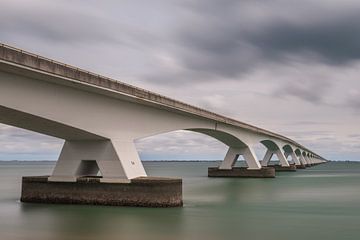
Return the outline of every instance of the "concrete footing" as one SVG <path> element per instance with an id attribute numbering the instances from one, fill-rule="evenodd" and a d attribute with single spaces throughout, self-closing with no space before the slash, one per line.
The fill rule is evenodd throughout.
<path id="1" fill-rule="evenodd" d="M 22 182 L 21 202 L 42 203 L 77 204 L 107 205 L 118 206 L 162 207 L 177 207 L 182 206 L 182 179 L 172 178 L 144 177 L 132 179 L 130 183 L 106 183 L 100 182 L 100 177 L 84 177 L 78 178 L 76 182 L 48 182 L 48 176 L 38 176 L 34 177 L 23 177 Z"/>
<path id="2" fill-rule="evenodd" d="M 245 167 L 232 167 L 234 168 L 228 170 L 226 169 L 220 169 L 217 167 L 209 167 L 208 170 L 208 176 L 211 177 L 224 177 L 245 178 L 274 178 L 275 176 L 275 169 L 270 167 L 263 167 L 260 169 L 248 169 Z"/>
<path id="3" fill-rule="evenodd" d="M 297 168 L 296 165 L 283 166 L 279 165 L 271 165 L 267 167 L 271 167 L 275 169 L 275 171 L 284 172 L 292 172 L 296 171 Z"/>
<path id="4" fill-rule="evenodd" d="M 306 166 L 304 165 L 296 165 L 296 169 L 306 169 Z"/>

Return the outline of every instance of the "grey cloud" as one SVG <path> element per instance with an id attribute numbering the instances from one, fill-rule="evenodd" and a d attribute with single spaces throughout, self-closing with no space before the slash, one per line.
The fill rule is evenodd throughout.
<path id="1" fill-rule="evenodd" d="M 97 8 L 98 4 L 90 1 L 85 7 L 81 2 L 75 1 L 34 1 L 20 4 L 16 2 L 5 1 L 0 9 L 0 27 L 3 36 L 21 35 L 24 38 L 31 38 L 52 43 L 71 44 L 75 44 L 79 45 L 91 43 L 95 44 L 108 44 L 133 46 L 145 42 L 150 43 L 155 37 L 143 29 L 132 29 L 129 24 L 123 24 L 112 16 L 108 16 Z M 70 9 L 69 5 L 73 6 Z"/>
<path id="2" fill-rule="evenodd" d="M 208 109 L 278 132 L 282 132 L 316 151 L 327 153 L 329 147 L 342 146 L 345 150 L 338 154 L 334 149 L 330 154 L 339 158 L 344 154 L 353 158 L 350 145 L 331 142 L 331 136 L 336 136 L 338 142 L 344 141 L 341 136 L 349 134 L 347 128 L 357 129 L 358 123 L 357 118 L 350 115 L 352 109 L 359 113 L 360 106 L 358 94 L 347 98 L 348 89 L 358 89 L 357 71 L 351 69 L 359 69 L 359 28 L 357 22 L 360 4 L 356 1 L 344 3 L 337 1 L 316 1 L 306 0 L 299 2 L 281 0 L 263 1 L 253 0 L 243 1 L 227 0 L 223 1 L 205 0 L 156 1 L 158 6 L 152 8 L 153 1 L 52 1 L 40 0 L 26 1 L 9 0 L 1 2 L 0 15 L 0 27 L 2 41 L 72 64 L 144 87 L 192 104 L 198 104 Z M 188 157 L 222 155 L 225 147 L 215 141 L 196 136 L 173 133 L 136 142 L 142 157 L 153 158 L 171 156 Z M 58 152 L 62 141 L 16 130 L 3 131 L 1 129 L 0 140 L 1 153 L 32 152 Z M 309 124 L 295 122 L 302 119 L 308 120 Z M 328 103 L 334 103 L 335 107 L 329 107 Z M 329 132 L 316 132 L 325 129 Z M 290 122 L 297 123 L 285 125 Z"/>
<path id="3" fill-rule="evenodd" d="M 357 95 L 351 96 L 348 98 L 346 104 L 345 102 L 345 106 L 352 108 L 354 111 L 360 113 L 360 94 L 355 94 Z"/>
<path id="4" fill-rule="evenodd" d="M 34 4 L 36 6 L 26 5 L 23 7 L 7 3 L 0 9 L 0 27 L 3 34 L 10 34 L 14 32 L 19 33 L 41 39 L 48 39 L 52 41 L 73 43 L 79 41 L 87 42 L 88 41 L 113 40 L 108 27 L 101 24 L 101 21 L 96 21 L 97 17 L 78 11 L 69 11 L 61 7 L 56 7 L 57 4 L 53 5 L 49 5 L 44 9 Z M 16 16 L 13 12 L 17 12 Z M 17 10 L 14 9 L 16 6 Z"/>
<path id="5" fill-rule="evenodd" d="M 325 92 L 331 87 L 332 83 L 326 80 L 312 79 L 306 81 L 302 79 L 297 80 L 296 78 L 291 81 L 279 86 L 272 94 L 276 97 L 296 97 L 308 102 L 314 103 L 318 103 L 322 102 Z"/>
<path id="6" fill-rule="evenodd" d="M 51 3 L 44 1 L 37 1 L 20 6 L 10 1 L 3 3 L 0 12 L 0 29 L 4 35 L 20 34 L 27 37 L 65 44 L 82 44 L 86 43 L 109 44 L 135 46 L 145 48 L 161 48 L 169 52 L 179 65 L 179 70 L 160 69 L 155 73 L 151 72 L 146 74 L 146 79 L 152 83 L 171 84 L 176 85 L 198 81 L 208 81 L 228 78 L 241 80 L 243 74 L 258 68 L 270 62 L 282 62 L 286 64 L 288 55 L 311 53 L 321 58 L 319 61 L 327 61 L 331 63 L 345 63 L 360 57 L 360 29 L 357 24 L 360 19 L 356 10 L 360 8 L 355 5 L 350 13 L 344 10 L 335 13 L 330 18 L 328 12 L 319 2 L 315 7 L 318 19 L 313 21 L 307 21 L 307 9 L 300 9 L 286 1 L 236 1 L 232 0 L 220 1 L 173 1 L 171 10 L 180 12 L 184 14 L 174 14 L 172 34 L 163 34 L 167 37 L 162 36 L 161 30 L 147 29 L 147 16 L 140 16 L 143 10 L 139 7 L 138 25 L 134 25 L 118 20 L 116 16 L 101 12 L 103 5 L 91 0 L 86 6 L 78 1 L 70 2 L 52 1 Z M 112 1 L 113 8 L 121 8 L 121 4 Z M 283 17 L 284 12 L 297 18 Z M 308 2 L 303 2 L 305 6 L 312 5 Z M 69 4 L 73 3 L 74 7 L 68 8 Z"/>
<path id="7" fill-rule="evenodd" d="M 326 3 L 322 2 L 315 4 L 311 2 L 302 3 L 305 7 L 285 1 L 230 1 L 200 1 L 183 6 L 192 13 L 185 15 L 186 19 L 182 21 L 174 39 L 177 48 L 171 50 L 181 66 L 181 71 L 173 72 L 172 79 L 162 77 L 161 73 L 149 77 L 150 81 L 171 84 L 193 83 L 195 78 L 199 81 L 206 81 L 217 80 L 226 78 L 242 80 L 244 74 L 255 70 L 273 62 L 287 65 L 291 56 L 298 56 L 327 64 L 346 64 L 354 60 L 360 59 L 360 28 L 358 23 L 360 19 L 358 12 L 360 6 L 354 2 L 351 6 L 335 11 L 327 8 Z M 315 95 L 302 88 L 296 89 L 289 89 L 298 92 L 301 97 L 310 101 L 320 101 Z M 166 72 L 167 77 L 172 73 Z"/>
<path id="8" fill-rule="evenodd" d="M 272 59 L 281 58 L 282 55 L 290 53 L 292 54 L 296 53 L 300 54 L 306 52 L 314 53 L 323 58 L 323 61 L 333 64 L 343 64 L 360 58 L 360 25 L 359 27 L 360 17 L 357 10 L 355 13 L 345 13 L 341 16 L 336 16 L 328 21 L 321 21 L 304 24 L 297 22 L 273 22 L 255 32 L 250 32 L 246 38 L 252 43 L 259 48 L 266 57 Z"/>
<path id="9" fill-rule="evenodd" d="M 349 134 L 348 137 L 351 138 L 360 139 L 360 134 Z"/>
<path id="10" fill-rule="evenodd" d="M 289 123 L 292 125 L 321 125 L 328 124 L 330 123 L 321 122 L 313 121 L 309 121 L 303 120 L 305 121 L 300 121 Z"/>

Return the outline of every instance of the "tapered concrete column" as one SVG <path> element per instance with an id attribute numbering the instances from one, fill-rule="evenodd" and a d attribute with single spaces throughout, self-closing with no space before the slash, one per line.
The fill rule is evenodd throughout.
<path id="1" fill-rule="evenodd" d="M 66 141 L 61 152 L 59 159 L 52 174 L 49 178 L 48 181 L 65 182 L 76 182 L 77 178 L 83 176 L 95 176 L 99 170 L 102 176 L 101 182 L 128 182 L 133 178 L 144 176 L 147 176 L 132 141 L 107 140 L 103 141 Z"/>
<path id="2" fill-rule="evenodd" d="M 308 163 L 307 160 L 302 153 L 301 155 L 300 153 L 299 157 L 301 162 L 305 165 L 309 164 Z"/>
<path id="3" fill-rule="evenodd" d="M 268 166 L 268 164 L 273 156 L 275 153 L 278 158 L 281 166 L 286 166 L 286 167 L 290 166 L 283 152 L 279 149 L 274 150 L 270 149 L 268 149 L 267 152 L 266 152 L 261 164 L 263 166 Z"/>
<path id="4" fill-rule="evenodd" d="M 268 164 L 270 161 L 274 153 L 272 153 L 274 152 L 268 149 L 265 154 L 261 163 L 262 166 L 268 166 Z"/>
<path id="5" fill-rule="evenodd" d="M 268 167 L 261 167 L 259 162 L 251 147 L 247 146 L 246 147 L 236 148 L 230 147 L 226 155 L 224 160 L 219 167 L 208 167 L 208 177 L 235 177 L 242 178 L 240 177 L 261 178 L 275 178 L 275 169 Z M 240 155 L 242 155 L 246 162 L 249 167 L 234 167 L 237 160 Z"/>
<path id="6" fill-rule="evenodd" d="M 252 148 L 248 146 L 240 148 L 237 148 L 229 147 L 228 151 L 224 159 L 224 160 L 219 167 L 219 169 L 232 169 L 232 168 L 235 164 L 239 156 L 242 155 L 248 166 L 248 169 L 258 169 L 262 168 Z"/>
<path id="7" fill-rule="evenodd" d="M 296 166 L 302 165 L 295 153 L 296 152 L 285 152 L 285 156 L 287 160 L 288 156 L 291 156 L 292 161 L 294 162 Z"/>

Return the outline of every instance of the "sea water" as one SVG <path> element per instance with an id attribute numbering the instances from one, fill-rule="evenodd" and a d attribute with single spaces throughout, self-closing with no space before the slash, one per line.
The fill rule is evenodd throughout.
<path id="1" fill-rule="evenodd" d="M 0 162 L 0 240 L 11 240 L 68 240 L 78 239 L 89 240 L 125 239 L 134 240 L 204 239 L 283 240 L 360 240 L 360 163 L 352 162 L 333 162 L 294 172 L 278 173 L 275 179 L 207 178 L 207 168 L 219 164 L 215 162 L 143 162 L 149 176 L 183 177 L 183 194 L 184 206 L 180 208 L 145 208 L 75 205 L 30 204 L 19 202 L 21 187 L 21 177 L 25 176 L 50 174 L 54 166 L 55 162 Z"/>

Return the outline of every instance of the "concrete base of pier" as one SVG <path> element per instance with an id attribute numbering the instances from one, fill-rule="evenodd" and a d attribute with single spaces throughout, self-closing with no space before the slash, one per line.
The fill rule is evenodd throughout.
<path id="1" fill-rule="evenodd" d="M 130 183 L 101 183 L 99 177 L 79 177 L 76 182 L 48 182 L 48 176 L 38 176 L 34 177 L 23 177 L 22 182 L 21 202 L 41 203 L 76 204 L 107 205 L 118 206 L 160 207 L 177 207 L 182 206 L 182 179 L 173 178 L 143 177 L 132 179 Z"/>
<path id="2" fill-rule="evenodd" d="M 228 170 L 226 169 L 220 169 L 217 167 L 209 167 L 208 170 L 208 176 L 211 177 L 224 177 L 245 178 L 274 178 L 275 176 L 275 169 L 271 167 L 263 167 L 260 169 L 248 169 L 245 167 L 232 167 L 234 168 Z"/>
<path id="3" fill-rule="evenodd" d="M 296 169 L 306 169 L 306 166 L 304 165 L 296 165 Z"/>
<path id="4" fill-rule="evenodd" d="M 275 171 L 284 172 L 292 172 L 296 171 L 297 168 L 296 165 L 293 164 L 288 166 L 274 165 L 270 165 L 267 167 L 271 167 L 275 169 Z"/>

